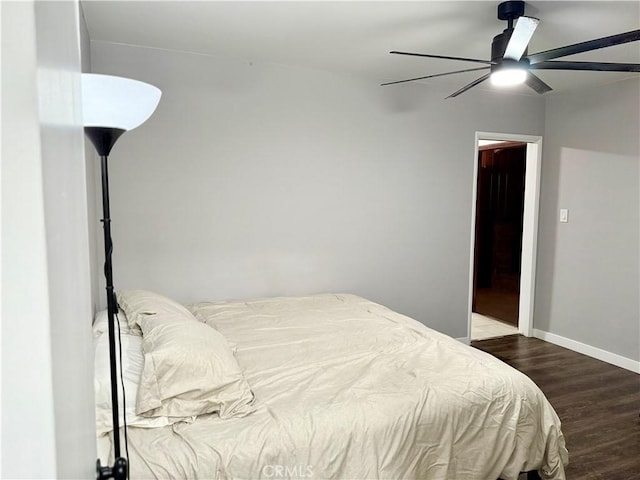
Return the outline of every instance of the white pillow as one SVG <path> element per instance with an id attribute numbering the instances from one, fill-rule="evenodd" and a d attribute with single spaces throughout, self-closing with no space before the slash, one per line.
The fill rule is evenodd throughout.
<path id="1" fill-rule="evenodd" d="M 118 322 L 119 324 L 121 333 L 125 333 L 133 335 L 142 335 L 141 331 L 137 325 L 135 329 L 130 328 L 123 310 L 119 309 L 114 319 L 115 325 L 114 324 L 116 335 L 118 332 Z M 95 316 L 93 327 L 93 333 L 94 337 L 98 337 L 104 333 L 108 332 L 108 310 L 106 309 L 98 312 Z"/>
<path id="2" fill-rule="evenodd" d="M 217 412 L 221 418 L 227 418 L 247 415 L 253 411 L 254 396 L 233 353 L 232 349 L 222 334 L 198 320 L 182 305 L 164 296 L 144 290 L 118 291 L 117 296 L 119 304 L 126 314 L 130 327 L 139 326 L 143 333 L 144 366 L 140 380 L 135 413 L 146 417 L 191 416 Z"/>
<path id="3" fill-rule="evenodd" d="M 153 317 L 161 318 L 169 317 L 178 320 L 192 320 L 197 321 L 189 311 L 182 305 L 164 296 L 153 292 L 142 290 L 125 290 L 117 292 L 117 300 L 120 307 L 125 313 L 129 327 L 133 329 L 138 328 L 143 319 Z"/>
<path id="4" fill-rule="evenodd" d="M 254 396 L 230 347 L 223 335 L 207 325 L 196 320 L 178 319 L 158 316 L 144 318 L 140 324 L 143 334 L 144 366 L 140 382 L 136 408 L 138 414 L 151 417 L 170 415 L 198 415 L 217 412 L 221 418 L 227 418 L 245 416 L 254 411 Z"/>
<path id="5" fill-rule="evenodd" d="M 120 427 L 123 427 L 122 416 L 123 410 L 126 410 L 127 425 L 136 427 L 149 428 L 163 427 L 180 421 L 191 422 L 195 421 L 195 416 L 181 417 L 160 417 L 148 418 L 136 416 L 135 409 L 138 387 L 143 366 L 142 339 L 139 335 L 121 334 L 122 347 L 122 367 L 126 397 L 126 406 L 122 399 L 122 390 L 119 369 L 118 373 L 118 400 L 120 420 Z M 99 436 L 113 430 L 111 401 L 110 364 L 108 340 L 108 334 L 98 336 L 94 339 L 95 353 L 94 367 L 95 365 L 94 380 L 96 415 L 96 431 Z M 119 360 L 119 345 L 116 337 L 116 355 Z"/>

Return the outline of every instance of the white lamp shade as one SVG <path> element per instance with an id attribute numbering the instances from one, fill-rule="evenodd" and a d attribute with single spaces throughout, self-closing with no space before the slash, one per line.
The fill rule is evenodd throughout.
<path id="1" fill-rule="evenodd" d="M 84 127 L 101 127 L 121 129 L 126 131 L 134 129 L 143 123 L 153 114 L 160 100 L 161 92 L 157 87 L 140 81 L 116 76 L 96 74 L 82 74 L 82 89 L 83 121 Z"/>

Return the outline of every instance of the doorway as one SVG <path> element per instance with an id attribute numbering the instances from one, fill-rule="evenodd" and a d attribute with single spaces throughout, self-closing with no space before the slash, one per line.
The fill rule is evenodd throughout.
<path id="1" fill-rule="evenodd" d="M 474 266 L 474 283 L 472 305 L 472 339 L 480 339 L 517 333 L 520 278 L 526 154 L 526 142 L 486 141 L 480 140 L 478 146 L 478 158 Z"/>
<path id="2" fill-rule="evenodd" d="M 477 132 L 474 153 L 474 176 L 470 266 L 469 323 L 469 339 L 474 340 L 519 333 L 529 337 L 532 332 L 536 243 L 540 177 L 541 137 Z"/>

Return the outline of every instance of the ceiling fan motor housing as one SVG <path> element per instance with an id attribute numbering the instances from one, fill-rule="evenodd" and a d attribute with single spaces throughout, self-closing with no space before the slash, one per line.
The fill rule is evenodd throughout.
<path id="1" fill-rule="evenodd" d="M 491 47 L 491 60 L 494 62 L 500 62 L 504 54 L 506 47 L 511 36 L 512 30 L 506 29 L 500 34 L 496 35 L 493 39 Z"/>
<path id="2" fill-rule="evenodd" d="M 491 72 L 495 71 L 507 66 L 507 65 L 512 66 L 516 64 L 520 64 L 525 67 L 529 65 L 529 61 L 525 58 L 529 49 L 525 49 L 522 59 L 518 61 L 506 59 L 502 59 L 513 30 L 505 29 L 502 34 L 496 35 L 493 39 L 491 49 L 491 60 L 497 63 L 491 64 Z"/>

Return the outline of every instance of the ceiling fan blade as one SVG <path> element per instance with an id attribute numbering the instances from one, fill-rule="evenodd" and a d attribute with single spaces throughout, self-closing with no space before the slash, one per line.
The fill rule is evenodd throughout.
<path id="1" fill-rule="evenodd" d="M 538 77 L 531 72 L 527 72 L 527 77 L 525 81 L 528 86 L 539 94 L 543 94 L 553 89 Z"/>
<path id="2" fill-rule="evenodd" d="M 460 73 L 470 72 L 474 71 L 485 70 L 491 67 L 487 66 L 485 67 L 481 67 L 469 69 L 455 71 L 437 74 L 419 77 L 403 80 L 385 83 L 381 84 L 381 86 L 393 85 L 394 84 L 409 82 L 424 79 L 439 77 Z"/>
<path id="3" fill-rule="evenodd" d="M 539 22 L 537 18 L 523 16 L 519 16 L 517 20 L 513 31 L 503 54 L 503 58 L 510 59 L 517 61 L 522 57 L 536 29 Z"/>
<path id="4" fill-rule="evenodd" d="M 446 99 L 451 98 L 453 98 L 463 93 L 473 87 L 484 81 L 490 77 L 490 73 L 479 78 L 465 86 L 460 89 L 447 97 L 446 98 Z"/>
<path id="5" fill-rule="evenodd" d="M 549 60 L 557 58 L 580 53 L 640 40 L 640 30 L 633 30 L 633 31 L 596 39 L 545 51 L 530 55 L 526 57 L 532 65 Z"/>
<path id="6" fill-rule="evenodd" d="M 546 61 L 530 65 L 530 69 L 564 70 L 576 70 L 599 71 L 628 72 L 640 72 L 640 64 L 626 63 L 587 62 L 555 61 Z"/>
<path id="7" fill-rule="evenodd" d="M 474 59 L 459 57 L 444 56 L 436 55 L 415 53 L 395 51 L 391 51 L 390 54 L 394 54 L 403 55 L 423 57 L 430 58 L 435 58 L 453 60 L 481 63 L 489 65 L 495 64 L 497 63 L 492 61 L 486 60 Z"/>

